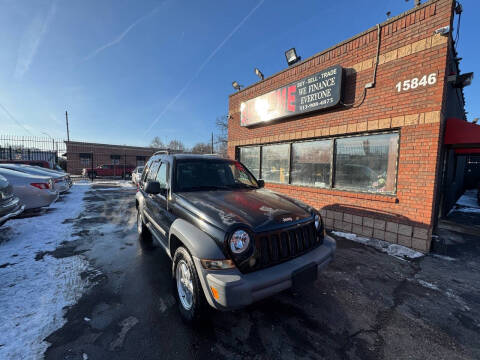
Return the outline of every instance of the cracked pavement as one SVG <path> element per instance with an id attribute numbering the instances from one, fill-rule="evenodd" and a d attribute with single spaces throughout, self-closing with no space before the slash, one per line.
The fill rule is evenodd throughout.
<path id="1" fill-rule="evenodd" d="M 138 241 L 135 224 L 134 190 L 107 184 L 95 184 L 85 195 L 85 211 L 73 221 L 78 239 L 50 253 L 53 257 L 81 253 L 96 270 L 83 274 L 97 284 L 66 312 L 67 323 L 46 339 L 51 345 L 45 355 L 46 359 L 99 359 L 192 359 L 319 359 L 476 359 L 480 358 L 480 237 L 448 233 L 444 236 L 461 236 L 462 240 L 449 257 L 430 255 L 411 261 L 403 261 L 363 245 L 339 238 L 336 258 L 312 286 L 297 292 L 287 291 L 236 312 L 209 312 L 206 320 L 193 328 L 182 323 L 173 294 L 171 279 L 171 263 L 161 248 L 144 245 Z"/>

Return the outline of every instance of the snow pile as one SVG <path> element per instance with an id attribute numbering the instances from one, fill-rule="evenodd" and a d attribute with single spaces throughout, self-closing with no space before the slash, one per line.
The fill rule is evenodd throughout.
<path id="1" fill-rule="evenodd" d="M 74 186 L 59 202 L 52 204 L 46 213 L 36 217 L 11 220 L 0 228 L 0 359 L 32 359 L 41 358 L 48 345 L 43 339 L 64 324 L 64 308 L 75 304 L 81 296 L 86 286 L 85 281 L 80 278 L 80 273 L 88 269 L 88 263 L 79 256 L 66 257 L 59 259 L 46 255 L 41 259 L 35 261 L 36 253 L 55 250 L 63 241 L 72 241 L 72 224 L 68 222 L 64 224 L 64 220 L 76 218 L 83 209 L 83 201 L 84 193 L 91 188 L 83 184 Z"/>
<path id="2" fill-rule="evenodd" d="M 480 213 L 480 204 L 478 203 L 477 196 L 477 191 L 479 191 L 475 189 L 473 190 L 466 190 L 464 194 L 458 200 L 454 209 L 455 211 L 473 213 Z"/>
<path id="3" fill-rule="evenodd" d="M 364 244 L 370 246 L 387 254 L 403 260 L 406 259 L 412 259 L 424 256 L 424 254 L 404 246 L 390 243 L 385 241 L 369 238 L 361 237 L 351 233 L 340 232 L 338 231 L 333 231 L 332 233 L 337 236 L 342 237 L 355 242 Z"/>

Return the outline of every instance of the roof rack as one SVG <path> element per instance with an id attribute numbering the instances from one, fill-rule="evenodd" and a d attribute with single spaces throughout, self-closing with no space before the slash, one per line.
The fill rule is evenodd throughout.
<path id="1" fill-rule="evenodd" d="M 163 154 L 167 154 L 167 155 L 171 154 L 180 153 L 184 153 L 183 150 L 166 149 L 162 149 L 155 152 L 154 155 Z"/>

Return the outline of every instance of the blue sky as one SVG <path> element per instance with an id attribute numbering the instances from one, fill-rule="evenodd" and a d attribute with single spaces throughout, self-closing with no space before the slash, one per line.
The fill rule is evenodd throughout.
<path id="1" fill-rule="evenodd" d="M 155 135 L 166 141 L 177 138 L 189 146 L 209 140 L 216 118 L 228 112 L 228 95 L 233 92 L 231 82 L 236 79 L 243 85 L 250 85 L 258 80 L 253 71 L 258 66 L 267 77 L 285 68 L 284 50 L 294 46 L 304 59 L 385 20 L 387 10 L 396 15 L 412 7 L 414 0 L 365 0 L 361 1 L 345 0 L 328 1 L 310 0 L 289 1 L 279 0 L 207 0 L 203 1 L 171 0 L 90 0 L 80 1 L 58 0 L 0 0 L 0 134 L 33 135 L 42 136 L 43 131 L 56 138 L 66 138 L 64 111 L 69 110 L 71 139 L 76 140 L 147 146 Z M 459 49 L 462 72 L 476 71 L 480 52 L 475 21 L 480 13 L 480 3 L 474 0 L 462 0 L 463 10 Z M 465 90 L 469 120 L 480 116 L 480 76 Z"/>

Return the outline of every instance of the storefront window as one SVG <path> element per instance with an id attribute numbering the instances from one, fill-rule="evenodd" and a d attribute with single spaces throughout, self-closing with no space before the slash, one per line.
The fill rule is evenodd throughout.
<path id="1" fill-rule="evenodd" d="M 398 146 L 398 134 L 382 134 L 378 135 L 363 136 L 339 139 L 336 140 L 335 155 L 335 175 L 334 186 L 340 188 L 372 192 L 387 193 L 394 193 L 396 186 L 396 177 Z"/>
<path id="2" fill-rule="evenodd" d="M 262 177 L 266 182 L 283 183 L 289 183 L 289 170 L 290 148 L 290 144 L 281 144 L 279 145 L 274 145 L 264 146 L 262 149 Z"/>
<path id="3" fill-rule="evenodd" d="M 260 175 L 260 147 L 258 146 L 256 147 L 248 147 L 240 148 L 240 160 L 257 179 Z"/>
<path id="4" fill-rule="evenodd" d="M 323 141 L 312 141 L 292 144 L 292 175 L 291 183 L 297 185 L 303 185 L 319 187 L 330 187 L 331 160 L 333 145 L 333 140 L 325 140 Z"/>

